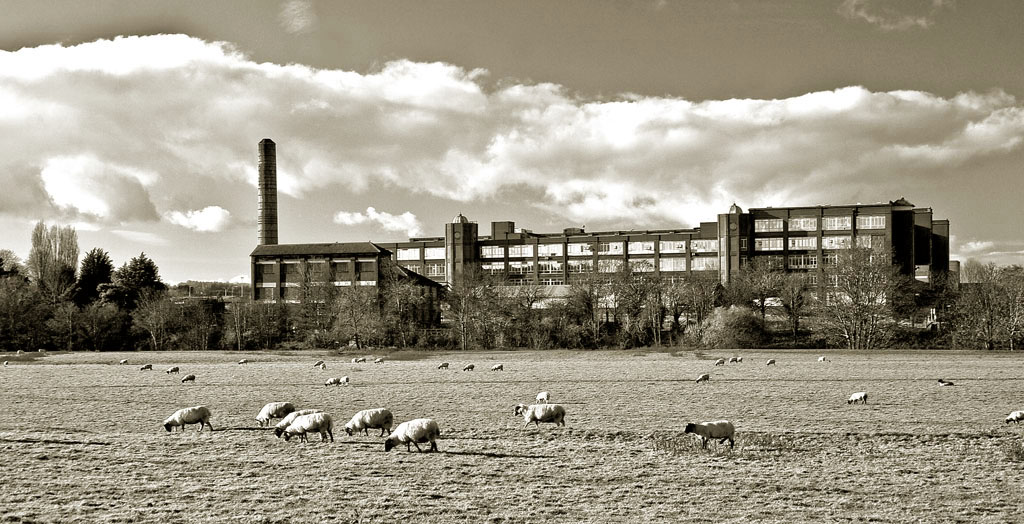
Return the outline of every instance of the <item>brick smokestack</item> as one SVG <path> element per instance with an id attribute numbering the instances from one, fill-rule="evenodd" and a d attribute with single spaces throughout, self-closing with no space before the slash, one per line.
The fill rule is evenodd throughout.
<path id="1" fill-rule="evenodd" d="M 258 182 L 259 202 L 258 227 L 258 245 L 274 245 L 278 243 L 277 196 L 276 171 L 276 145 L 270 138 L 265 138 L 259 142 L 259 162 L 258 166 L 259 178 Z"/>

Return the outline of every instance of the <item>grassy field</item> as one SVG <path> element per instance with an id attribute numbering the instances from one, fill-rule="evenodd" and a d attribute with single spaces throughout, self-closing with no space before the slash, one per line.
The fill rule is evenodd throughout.
<path id="1" fill-rule="evenodd" d="M 351 354 L 175 353 L 0 355 L 11 364 L 0 371 L 0 454 L 4 473 L 0 488 L 0 522 L 614 522 L 679 522 L 685 519 L 720 522 L 1021 522 L 1024 503 L 1024 428 L 1003 423 L 1008 412 L 1024 408 L 1024 360 L 1015 354 L 936 352 L 828 352 L 830 362 L 817 362 L 817 353 L 790 351 L 743 351 L 744 363 L 714 367 L 714 358 L 738 354 L 725 352 L 548 352 L 425 353 L 388 355 L 385 364 L 350 364 Z M 359 409 L 389 407 L 398 422 L 421 417 L 435 418 L 441 427 L 440 453 L 384 452 L 382 437 L 347 436 L 341 426 Z M 283 400 L 333 413 L 337 426 L 334 444 L 284 442 L 253 420 L 264 403 Z M 528 403 L 542 389 L 567 408 L 566 428 L 524 426 L 511 412 L 516 402 Z M 705 451 L 682 431 L 687 421 L 730 419 L 737 427 L 736 449 L 711 444 Z M 214 431 L 165 432 L 160 423 L 175 410 L 200 403 L 211 408 Z M 846 400 L 855 391 L 868 391 L 868 405 L 847 405 Z M 350 376 L 348 387 L 323 387 L 327 377 Z M 319 357 L 328 361 L 326 372 L 311 367 Z M 710 372 L 711 382 L 695 385 L 696 376 Z M 179 383 L 188 372 L 198 376 L 195 384 Z M 181 366 L 180 376 L 162 372 L 171 365 Z M 504 363 L 504 372 L 487 372 L 494 363 Z M 939 387 L 937 378 L 952 380 L 956 386 Z M 442 360 L 452 363 L 449 371 L 435 369 Z M 460 371 L 465 363 L 476 363 L 475 372 Z M 139 371 L 142 363 L 152 363 L 155 371 Z"/>

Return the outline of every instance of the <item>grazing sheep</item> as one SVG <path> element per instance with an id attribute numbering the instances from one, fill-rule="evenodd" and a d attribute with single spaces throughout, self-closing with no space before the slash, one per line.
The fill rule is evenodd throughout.
<path id="1" fill-rule="evenodd" d="M 734 441 L 735 429 L 733 424 L 726 420 L 718 420 L 720 421 L 706 422 L 700 424 L 688 423 L 684 429 L 684 433 L 693 433 L 701 437 L 702 441 L 702 448 L 706 448 L 708 440 L 715 439 L 721 444 L 728 440 L 731 448 L 734 448 Z"/>
<path id="2" fill-rule="evenodd" d="M 167 374 L 175 374 L 179 373 L 180 370 L 178 366 L 173 366 L 169 368 L 166 371 Z"/>
<path id="3" fill-rule="evenodd" d="M 463 371 L 471 371 L 475 369 L 475 365 L 473 364 L 467 364 L 463 369 Z"/>
<path id="4" fill-rule="evenodd" d="M 775 365 L 776 363 L 775 359 L 768 359 L 766 363 L 767 366 Z"/>
<path id="5" fill-rule="evenodd" d="M 728 363 L 739 363 L 740 361 L 738 357 L 730 357 L 730 360 L 729 358 Z"/>
<path id="6" fill-rule="evenodd" d="M 721 359 L 717 359 L 714 364 L 716 366 L 725 365 L 726 361 L 727 360 L 723 359 L 719 358 Z"/>
<path id="7" fill-rule="evenodd" d="M 128 359 L 122 359 L 117 363 L 120 365 L 124 365 L 128 363 Z"/>
<path id="8" fill-rule="evenodd" d="M 445 369 L 445 370 L 449 369 L 449 364 L 448 362 L 444 362 L 440 364 L 437 369 Z"/>
<path id="9" fill-rule="evenodd" d="M 1019 424 L 1020 421 L 1024 420 L 1024 411 L 1014 411 L 1008 415 L 1005 421 L 1007 424 L 1011 422 L 1016 423 L 1014 424 Z"/>
<path id="10" fill-rule="evenodd" d="M 295 411 L 294 405 L 290 402 L 272 402 L 266 404 L 260 411 L 255 419 L 260 427 L 269 426 L 270 419 L 275 418 L 282 418 Z"/>
<path id="11" fill-rule="evenodd" d="M 17 350 L 16 355 L 21 355 L 23 354 L 23 350 Z"/>
<path id="12" fill-rule="evenodd" d="M 556 404 L 538 404 L 527 406 L 522 404 L 518 404 L 513 411 L 515 415 L 522 415 L 526 423 L 526 428 L 532 422 L 539 427 L 539 423 L 544 422 L 564 426 L 565 410 L 563 406 Z"/>
<path id="13" fill-rule="evenodd" d="M 708 374 L 700 374 L 696 380 L 697 385 L 698 384 L 702 382 L 706 382 L 710 380 L 710 375 Z"/>
<path id="14" fill-rule="evenodd" d="M 338 385 L 349 385 L 349 376 L 344 376 L 339 378 L 332 378 L 325 382 L 325 386 Z"/>
<path id="15" fill-rule="evenodd" d="M 388 409 L 382 408 L 363 410 L 355 414 L 349 422 L 345 426 L 346 433 L 350 436 L 362 430 L 368 437 L 368 429 L 381 429 L 380 436 L 384 436 L 386 431 L 390 436 L 393 423 L 393 415 Z"/>
<path id="16" fill-rule="evenodd" d="M 321 413 L 323 410 L 315 409 L 307 409 L 303 410 L 294 411 L 283 417 L 275 426 L 275 436 L 279 438 L 292 422 L 299 416 L 317 413 Z"/>
<path id="17" fill-rule="evenodd" d="M 743 361 L 743 357 L 741 356 L 736 357 L 736 363 L 742 363 Z"/>
<path id="18" fill-rule="evenodd" d="M 867 392 L 858 392 L 853 394 L 852 394 L 848 400 L 848 404 L 851 404 L 859 402 L 863 404 L 867 403 Z"/>
<path id="19" fill-rule="evenodd" d="M 418 444 L 429 442 L 430 446 L 429 451 L 438 451 L 436 440 L 440 435 L 440 430 L 438 425 L 434 420 L 423 418 L 404 422 L 397 427 L 385 440 L 385 452 L 389 451 L 397 445 L 404 442 L 407 446 L 407 451 L 411 451 L 410 444 L 415 445 L 418 451 L 423 451 Z"/>
<path id="20" fill-rule="evenodd" d="M 153 368 L 151 364 L 147 364 L 142 366 L 141 365 L 140 371 L 150 370 L 154 369 Z"/>
<path id="21" fill-rule="evenodd" d="M 195 383 L 196 377 L 194 374 L 189 374 L 184 377 L 181 380 L 182 383 L 191 382 Z"/>
<path id="22" fill-rule="evenodd" d="M 537 402 L 545 403 L 545 404 L 549 402 L 550 398 L 550 394 L 546 391 L 544 391 L 537 394 L 536 399 Z"/>
<path id="23" fill-rule="evenodd" d="M 238 362 L 239 365 L 247 364 L 248 362 L 248 360 L 246 359 L 240 359 Z"/>
<path id="24" fill-rule="evenodd" d="M 314 368 L 319 367 L 324 364 L 324 362 L 323 360 L 319 360 L 313 364 L 313 366 Z"/>
<path id="25" fill-rule="evenodd" d="M 374 360 L 375 365 L 376 364 L 379 364 L 384 363 L 385 359 L 383 357 L 379 357 Z"/>
<path id="26" fill-rule="evenodd" d="M 353 358 L 353 363 L 364 363 L 366 362 L 366 358 L 364 357 L 359 357 L 354 359 Z"/>
<path id="27" fill-rule="evenodd" d="M 495 364 L 497 365 L 493 365 L 490 369 L 492 371 L 503 371 L 503 364 Z"/>
<path id="28" fill-rule="evenodd" d="M 184 432 L 186 424 L 194 424 L 198 423 L 200 426 L 199 431 L 201 432 L 204 425 L 208 425 L 211 431 L 213 430 L 210 420 L 211 414 L 210 410 L 204 406 L 193 406 L 195 407 L 184 408 L 177 411 L 164 421 L 163 425 L 168 432 L 172 432 L 172 427 L 177 426 L 181 426 Z"/>
<path id="29" fill-rule="evenodd" d="M 3 364 L 6 368 L 8 365 L 8 361 L 5 360 Z"/>
<path id="30" fill-rule="evenodd" d="M 817 360 L 819 362 L 827 362 L 827 360 L 825 356 L 819 356 Z"/>
<path id="31" fill-rule="evenodd" d="M 321 363 L 320 365 L 319 363 L 319 369 L 323 371 L 327 369 L 327 368 L 325 363 Z"/>
<path id="32" fill-rule="evenodd" d="M 941 378 L 937 380 L 940 386 L 954 386 L 954 383 Z"/>
<path id="33" fill-rule="evenodd" d="M 307 442 L 307 433 L 316 432 L 320 433 L 322 442 L 326 442 L 329 436 L 332 443 L 334 442 L 333 433 L 333 418 L 327 413 L 319 412 L 296 417 L 292 422 L 282 433 L 286 441 L 289 441 L 292 436 L 299 435 L 300 441 Z"/>

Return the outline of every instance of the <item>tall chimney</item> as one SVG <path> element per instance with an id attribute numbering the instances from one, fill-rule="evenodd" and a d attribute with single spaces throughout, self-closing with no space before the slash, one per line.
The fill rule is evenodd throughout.
<path id="1" fill-rule="evenodd" d="M 258 187 L 259 197 L 258 232 L 258 245 L 274 245 L 278 243 L 277 196 L 276 173 L 276 145 L 270 138 L 265 138 L 259 142 L 259 163 L 258 167 L 259 175 Z"/>

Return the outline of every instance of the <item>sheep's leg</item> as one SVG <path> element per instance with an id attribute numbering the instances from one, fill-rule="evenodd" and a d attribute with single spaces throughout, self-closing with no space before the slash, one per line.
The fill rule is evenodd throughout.
<path id="1" fill-rule="evenodd" d="M 435 440 L 434 442 L 432 439 L 431 443 L 431 447 L 430 451 L 437 452 L 438 450 Z"/>
<path id="2" fill-rule="evenodd" d="M 330 437 L 330 442 L 334 443 L 334 439 L 332 430 L 329 429 L 327 432 Z"/>
<path id="3" fill-rule="evenodd" d="M 406 443 L 407 445 L 407 451 L 410 452 L 411 452 L 411 449 L 410 442 L 407 441 Z"/>
<path id="4" fill-rule="evenodd" d="M 413 446 L 414 444 L 417 449 L 419 453 L 420 451 L 422 454 L 422 449 L 419 447 L 417 442 L 413 441 Z"/>
<path id="5" fill-rule="evenodd" d="M 363 427 L 364 435 L 368 436 L 368 427 Z"/>

